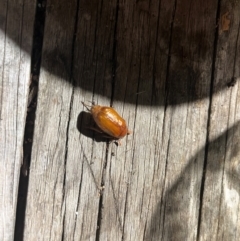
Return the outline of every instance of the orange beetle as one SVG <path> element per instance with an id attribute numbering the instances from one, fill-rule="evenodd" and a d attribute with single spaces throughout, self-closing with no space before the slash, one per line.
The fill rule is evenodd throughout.
<path id="1" fill-rule="evenodd" d="M 131 130 L 130 132 L 127 127 L 126 122 L 116 111 L 116 110 L 111 107 L 96 105 L 93 104 L 92 106 L 86 105 L 83 101 L 82 103 L 92 115 L 94 120 L 99 128 L 110 137 L 117 140 L 120 139 L 129 134 L 131 134 Z"/>

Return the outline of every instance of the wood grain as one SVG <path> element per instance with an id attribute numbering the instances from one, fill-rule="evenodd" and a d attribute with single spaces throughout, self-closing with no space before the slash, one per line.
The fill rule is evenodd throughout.
<path id="1" fill-rule="evenodd" d="M 234 2 L 222 1 L 220 8 L 220 15 L 216 56 L 215 61 L 213 89 L 213 95 L 211 107 L 209 134 L 209 145 L 207 159 L 206 173 L 204 185 L 204 194 L 202 202 L 201 227 L 200 230 L 200 240 L 238 240 L 240 232 L 239 227 L 239 159 L 239 134 L 240 112 L 239 80 L 240 72 L 239 66 L 240 60 L 240 43 L 239 34 L 240 18 L 239 16 L 240 2 Z M 223 23 L 226 19 L 227 14 L 229 29 Z M 236 77 L 236 84 L 228 85 Z M 219 92 L 220 88 L 223 91 Z"/>
<path id="2" fill-rule="evenodd" d="M 63 217 L 65 208 L 63 203 L 65 178 L 65 167 L 67 148 L 67 136 L 70 107 L 72 92 L 72 86 L 69 82 L 71 81 L 72 47 L 74 36 L 74 30 L 77 6 L 76 1 L 67 2 L 48 1 L 46 12 L 46 23 L 45 27 L 42 60 L 43 65 L 47 65 L 52 69 L 52 73 L 42 69 L 40 74 L 38 100 L 31 161 L 28 193 L 27 200 L 24 235 L 24 240 L 61 240 L 62 234 Z M 54 75 L 54 71 L 58 71 L 58 76 Z"/>
<path id="3" fill-rule="evenodd" d="M 74 93 L 69 133 L 69 150 L 67 158 L 67 167 L 66 183 L 68 187 L 68 195 L 66 195 L 66 212 L 64 226 L 65 231 L 64 238 L 72 237 L 83 240 L 95 240 L 99 239 L 99 230 L 101 226 L 102 199 L 101 195 L 104 191 L 106 171 L 106 162 L 108 161 L 107 150 L 107 143 L 102 141 L 98 134 L 87 131 L 87 128 L 93 124 L 90 117 L 81 104 L 81 100 L 90 101 L 93 99 L 99 104 L 109 106 L 112 92 L 113 66 L 112 62 L 116 16 L 116 0 L 111 1 L 93 1 L 91 6 L 86 0 L 80 3 L 77 36 L 74 59 L 75 66 L 73 73 L 76 87 Z M 78 120 L 78 129 L 76 129 L 76 120 Z M 96 142 L 91 139 L 94 135 Z M 72 175 L 73 168 L 75 174 Z M 70 205 L 73 201 L 74 205 Z M 71 185 L 75 183 L 78 185 Z"/>
<path id="4" fill-rule="evenodd" d="M 134 126 L 132 143 L 124 158 L 124 167 L 116 167 L 115 160 L 109 163 L 109 179 L 104 196 L 106 200 L 104 207 L 108 206 L 108 212 L 104 212 L 105 229 L 102 233 L 101 240 L 118 240 L 115 229 L 121 234 L 124 240 L 195 240 L 197 235 L 199 202 L 201 181 L 203 169 L 208 114 L 211 77 L 211 65 L 213 56 L 214 36 L 212 29 L 215 25 L 217 2 L 199 5 L 199 1 L 190 5 L 187 1 L 175 4 L 168 1 L 154 2 L 141 1 L 137 4 L 120 5 L 123 10 L 119 14 L 120 18 L 119 29 L 119 36 L 127 36 L 117 46 L 120 69 L 117 73 L 116 90 L 122 90 L 126 80 L 125 96 L 135 97 L 136 107 L 134 115 L 134 107 L 124 108 L 124 112 L 129 113 L 130 126 Z M 198 21 L 205 12 L 205 21 L 199 23 Z M 142 93 L 137 97 L 133 95 L 138 92 Z M 120 181 L 115 181 L 115 177 L 121 178 Z M 112 219 L 116 223 L 114 228 Z M 109 211 L 109 202 L 112 207 Z M 126 26 L 120 24 L 127 22 Z"/>
<path id="5" fill-rule="evenodd" d="M 1 111 L 0 120 L 0 130 L 1 134 L 0 143 L 0 188 L 1 192 L 0 205 L 0 240 L 13 240 L 14 236 L 14 231 L 17 199 L 20 170 L 22 159 L 23 138 L 25 125 L 25 120 L 27 108 L 28 89 L 30 80 L 31 52 L 32 48 L 33 28 L 35 13 L 35 1 L 25 1 L 1 1 L 0 4 L 0 77 L 0 107 Z"/>
<path id="6" fill-rule="evenodd" d="M 238 163 L 239 123 L 238 105 L 239 55 L 239 6 L 237 2 L 226 3 L 213 0 L 207 2 L 197 1 L 143 1 L 102 0 L 61 2 L 56 0 L 49 0 L 47 4 L 42 63 L 30 174 L 24 235 L 24 240 L 153 240 L 234 240 L 238 233 L 238 181 L 239 167 Z M 109 142 L 88 128 L 94 125 L 90 115 L 82 105 L 81 101 L 94 101 L 101 105 L 112 105 L 126 120 L 133 133 L 122 140 L 121 147 Z M 223 17 L 221 26 L 217 26 L 218 13 Z"/>

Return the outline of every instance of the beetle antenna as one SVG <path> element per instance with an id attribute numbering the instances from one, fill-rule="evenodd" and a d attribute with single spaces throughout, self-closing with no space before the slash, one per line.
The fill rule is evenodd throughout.
<path id="1" fill-rule="evenodd" d="M 89 102 L 92 104 L 93 107 L 95 105 L 95 101 L 94 100 L 92 101 L 86 101 Z"/>
<path id="2" fill-rule="evenodd" d="M 91 109 L 90 109 L 92 106 L 86 104 L 82 101 L 81 101 L 84 107 L 85 106 L 90 113 L 91 111 Z"/>

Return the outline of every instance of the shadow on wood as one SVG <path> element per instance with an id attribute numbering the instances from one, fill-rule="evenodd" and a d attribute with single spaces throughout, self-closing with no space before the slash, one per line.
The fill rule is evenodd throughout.
<path id="1" fill-rule="evenodd" d="M 231 213 L 232 207 L 229 206 L 229 198 L 232 198 L 231 202 L 233 205 L 235 197 L 237 205 L 237 196 L 240 195 L 240 171 L 238 158 L 239 150 L 239 144 L 240 122 L 238 122 L 226 131 L 220 136 L 209 142 L 208 146 L 202 148 L 193 158 L 189 160 L 188 164 L 179 177 L 163 195 L 151 219 L 146 232 L 145 240 L 160 240 L 163 236 L 168 237 L 167 240 L 184 240 L 184 237 L 196 237 L 200 232 L 205 233 L 206 237 L 200 236 L 205 240 L 214 240 L 216 236 L 218 241 L 222 237 L 220 233 L 225 231 L 225 235 L 231 240 L 235 239 L 235 234 L 232 229 L 236 225 L 234 217 Z M 206 153 L 204 165 L 203 174 L 199 173 L 198 177 L 198 181 L 195 186 L 191 186 L 191 171 L 198 166 L 198 157 L 202 152 Z M 198 225 L 198 230 L 191 230 L 193 233 L 189 233 L 189 229 L 186 225 L 190 218 L 194 222 L 193 218 L 197 219 Z M 189 206 L 187 207 L 184 203 L 190 199 L 195 199 L 199 200 L 199 209 Z M 195 190 L 196 197 L 189 196 L 191 188 Z M 230 196 L 230 192 L 236 192 L 236 197 Z M 164 233 L 164 230 L 172 230 L 172 232 Z M 235 206 L 236 214 L 238 211 L 238 205 Z M 227 228 L 218 230 L 218 226 Z M 219 205 L 219 209 L 212 208 Z M 225 210 L 225 215 L 222 215 L 223 210 Z M 211 230 L 208 232 L 203 232 L 207 230 Z M 212 188 L 212 192 L 208 190 Z"/>
<path id="2" fill-rule="evenodd" d="M 154 14 L 139 2 L 135 3 L 134 14 L 127 15 L 127 6 L 120 8 L 117 2 L 110 7 L 106 7 L 104 2 L 101 7 L 96 0 L 91 5 L 86 1 L 79 4 L 75 1 L 73 6 L 69 6 L 71 19 L 64 18 L 68 2 L 60 5 L 54 1 L 49 5 L 39 0 L 37 7 L 40 11 L 44 11 L 40 20 L 44 23 L 45 10 L 50 24 L 46 25 L 45 34 L 54 33 L 56 29 L 65 33 L 69 27 L 69 22 L 75 22 L 76 26 L 72 30 L 67 45 L 62 48 L 62 38 L 51 44 L 52 39 L 48 40 L 43 53 L 42 67 L 50 73 L 72 83 L 76 87 L 102 95 L 103 91 L 94 87 L 98 81 L 104 81 L 108 89 L 113 89 L 116 82 L 118 87 L 114 94 L 114 100 L 135 104 L 136 100 L 134 96 L 137 92 L 146 91 L 141 105 L 165 105 L 164 101 L 165 91 L 172 94 L 168 100 L 168 105 L 174 105 L 209 97 L 209 89 L 204 85 L 207 72 L 211 71 L 212 66 L 203 66 L 206 59 L 212 58 L 214 43 L 214 31 L 209 32 L 204 21 L 199 23 L 195 26 L 195 22 L 190 21 L 187 27 L 178 23 L 172 24 L 173 10 L 170 6 L 167 12 L 159 10 Z M 20 43 L 18 41 L 18 36 L 14 36 L 14 32 L 7 32 L 9 38 L 25 50 L 31 44 L 32 36 L 26 34 L 29 38 Z M 215 26 L 215 12 L 203 13 L 210 26 Z M 232 78 L 221 81 L 218 91 L 225 88 Z M 139 29 L 141 37 L 133 32 L 134 22 L 139 22 Z M 111 99 L 111 91 L 107 91 L 105 96 Z M 4 18 L 5 12 L 0 11 L 0 18 Z M 9 3 L 9 9 L 18 7 Z M 0 25 L 0 27 L 4 32 L 4 25 Z M 126 18 L 129 25 L 125 26 L 125 22 Z M 128 93 L 121 92 L 127 88 Z M 175 94 L 179 95 L 182 98 L 176 98 Z M 17 17 L 11 21 L 18 21 Z M 168 68 L 169 74 L 165 75 Z M 44 27 L 40 25 L 42 32 Z M 135 20 L 132 15 L 136 15 Z M 187 44 L 191 42 L 191 47 Z M 144 21 L 141 20 L 144 15 Z"/>
<path id="3" fill-rule="evenodd" d="M 44 44 L 38 103 L 38 115 L 34 136 L 34 145 L 27 205 L 28 215 L 22 219 L 29 241 L 37 236 L 54 240 L 72 237 L 93 237 L 114 240 L 111 236 L 110 228 L 116 228 L 120 240 L 127 239 L 137 240 L 143 236 L 150 240 L 179 240 L 194 239 L 201 232 L 204 240 L 218 240 L 223 232 L 229 233 L 234 229 L 230 227 L 226 230 L 217 228 L 237 224 L 235 214 L 234 194 L 239 195 L 239 169 L 237 159 L 239 138 L 235 138 L 235 133 L 239 133 L 239 122 L 227 131 L 231 117 L 226 121 L 228 110 L 220 115 L 211 115 L 217 107 L 229 109 L 233 103 L 227 103 L 231 96 L 229 92 L 220 104 L 216 100 L 217 93 L 238 84 L 231 80 L 240 73 L 235 65 L 239 62 L 236 47 L 239 39 L 237 29 L 222 33 L 216 26 L 221 16 L 218 12 L 220 1 L 201 2 L 173 1 L 91 1 L 78 1 L 65 2 L 50 0 L 46 9 L 46 26 L 44 34 Z M 103 144 L 94 149 L 94 141 L 88 141 L 86 137 L 102 142 L 109 141 L 87 128 L 94 123 L 90 114 L 85 112 L 78 114 L 80 100 L 97 97 L 99 101 L 116 103 L 125 114 L 133 127 L 134 134 L 124 151 L 114 149 L 108 150 L 108 145 Z M 26 12 L 27 7 L 20 1 L 16 4 L 10 1 L 0 2 L 0 19 L 4 19 L 6 13 L 10 12 L 8 21 L 0 22 L 0 28 L 6 33 L 3 43 L 12 42 L 30 54 L 29 48 L 32 34 L 26 33 L 24 24 L 19 32 L 19 25 L 26 18 L 20 14 L 15 14 L 15 10 L 22 9 Z M 208 119 L 223 123 L 217 130 L 210 130 Z M 169 157 L 169 144 L 173 139 L 181 145 L 172 145 L 172 156 Z M 217 133 L 221 136 L 206 139 L 206 132 Z M 99 184 L 106 189 L 99 201 Z M 11 164 L 11 170 L 6 164 L 6 170 L 17 173 L 15 166 Z M 25 208 L 26 199 L 19 203 L 18 209 Z M 203 132 L 201 145 L 194 142 Z M 118 221 L 108 210 L 116 210 Z M 26 37 L 25 41 L 19 37 L 23 31 Z M 239 28 L 239 20 L 231 23 Z M 136 185 L 131 187 L 129 180 L 134 180 Z M 188 148 L 193 150 L 186 158 Z M 121 156 L 118 162 L 111 161 Z M 239 110 L 235 109 L 235 119 Z M 226 203 L 233 205 L 231 210 Z M 229 142 L 233 152 L 229 151 Z M 18 183 L 11 179 L 9 183 Z M 144 212 L 138 212 L 144 206 Z M 165 166 L 160 166 L 164 159 Z M 79 146 L 79 138 L 83 139 Z M 6 60 L 5 66 L 10 66 Z M 228 240 L 233 240 L 228 234 Z M 20 124 L 16 122 L 14 128 Z M 236 10 L 235 16 L 239 16 Z"/>

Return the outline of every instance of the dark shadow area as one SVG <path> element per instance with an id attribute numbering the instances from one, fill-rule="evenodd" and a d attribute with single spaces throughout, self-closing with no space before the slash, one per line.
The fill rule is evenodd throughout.
<path id="1" fill-rule="evenodd" d="M 146 91 L 140 105 L 165 105 L 164 101 L 147 101 L 153 97 L 158 100 L 160 96 L 166 96 L 166 85 L 170 94 L 167 105 L 176 105 L 209 97 L 209 91 L 211 79 L 211 71 L 212 67 L 215 29 L 214 30 L 216 13 L 209 10 L 199 9 L 203 14 L 211 29 L 206 29 L 204 22 L 199 21 L 196 26 L 188 19 L 190 26 L 181 25 L 177 22 L 171 26 L 175 14 L 170 6 L 160 6 L 157 15 L 151 13 L 151 9 L 147 9 L 138 0 L 133 11 L 134 20 L 132 16 L 124 16 L 126 9 L 122 7 L 118 8 L 117 2 L 110 7 L 104 2 L 98 7 L 98 2 L 79 1 L 79 16 L 77 28 L 68 38 L 76 37 L 73 56 L 73 80 L 67 77 L 66 81 L 70 81 L 76 86 L 90 92 L 94 90 L 95 94 L 104 95 L 110 99 L 111 93 L 94 87 L 97 82 L 104 82 L 105 87 L 109 90 L 117 83 L 113 98 L 115 100 L 135 104 L 135 98 L 131 97 L 136 94 L 137 88 L 133 87 L 139 85 L 139 92 Z M 52 46 L 46 45 L 43 52 L 42 68 L 54 75 L 62 77 L 62 69 L 70 76 L 71 68 L 71 62 L 65 47 L 57 45 Z M 55 7 L 58 1 L 54 0 L 48 2 L 38 0 L 38 11 L 46 11 L 46 19 L 47 33 L 55 33 L 55 29 L 60 29 L 63 33 L 69 26 L 64 16 L 63 9 Z M 234 76 L 222 81 L 215 91 L 220 91 L 228 86 Z M 5 1 L 0 2 L 0 19 L 4 21 L 6 13 L 1 8 Z M 181 13 L 180 23 L 184 23 L 186 17 L 195 18 L 191 16 L 187 16 L 188 14 Z M 14 41 L 19 39 L 10 32 L 6 36 Z M 117 10 L 119 15 L 118 21 L 112 17 L 116 14 Z M 125 17 L 128 21 L 129 25 L 123 25 Z M 41 31 L 43 30 L 36 21 L 36 27 Z M 134 33 L 134 28 L 138 28 L 139 34 Z M 9 3 L 8 9 L 16 7 Z M 33 36 L 26 35 L 29 42 Z M 0 25 L 4 32 L 6 25 Z M 59 38 L 53 35 L 45 38 Z M 165 72 L 168 67 L 169 73 L 167 77 Z M 42 19 L 37 14 L 36 19 Z M 20 21 L 16 18 L 11 21 Z M 143 88 L 150 85 L 152 88 Z M 72 18 L 76 16 L 73 11 Z M 188 32 L 188 28 L 193 29 Z M 103 9 L 102 13 L 98 12 Z M 168 7 L 168 11 L 164 10 Z"/>
<path id="2" fill-rule="evenodd" d="M 207 167 L 208 174 L 221 172 L 220 175 L 223 175 L 223 166 L 225 166 L 227 152 L 231 152 L 228 161 L 229 161 L 228 165 L 232 167 L 227 172 L 228 181 L 231 182 L 230 186 L 240 194 L 240 171 L 239 164 L 236 166 L 234 162 L 234 156 L 238 156 L 240 149 L 239 142 L 240 122 L 238 122 L 217 138 L 209 143 L 208 147 L 203 147 L 193 158 L 189 160 L 188 164 L 181 174 L 181 177 L 174 182 L 171 187 L 161 199 L 154 213 L 148 226 L 144 240 L 155 241 L 162 240 L 164 233 L 167 232 L 168 240 L 185 240 L 187 235 L 184 236 L 184 231 L 189 232 L 189 228 L 186 228 L 186 224 L 189 223 L 189 216 L 183 214 L 188 214 L 188 204 L 190 199 L 189 194 L 191 175 L 194 166 L 195 167 L 201 165 L 204 167 L 204 163 L 198 163 L 201 159 L 197 158 L 204 152 L 208 150 L 206 157 Z M 197 197 L 194 200 L 200 200 L 199 205 L 195 210 L 199 210 L 198 216 L 199 228 L 202 221 L 202 211 L 204 190 L 206 184 L 201 180 L 205 179 L 205 168 L 201 172 L 204 177 L 200 177 L 197 183 L 194 183 Z M 209 203 L 209 207 L 219 205 L 222 197 L 222 192 L 215 195 L 219 195 L 218 199 L 219 203 Z M 223 222 L 227 223 L 232 221 L 223 219 L 227 217 L 219 217 L 219 222 Z M 236 227 L 236 224 L 232 223 L 232 227 Z M 182 192 L 185 188 L 186 192 Z M 220 162 L 221 158 L 223 162 Z M 181 222 L 179 219 L 181 216 Z M 166 226 L 170 224 L 172 226 Z"/>

